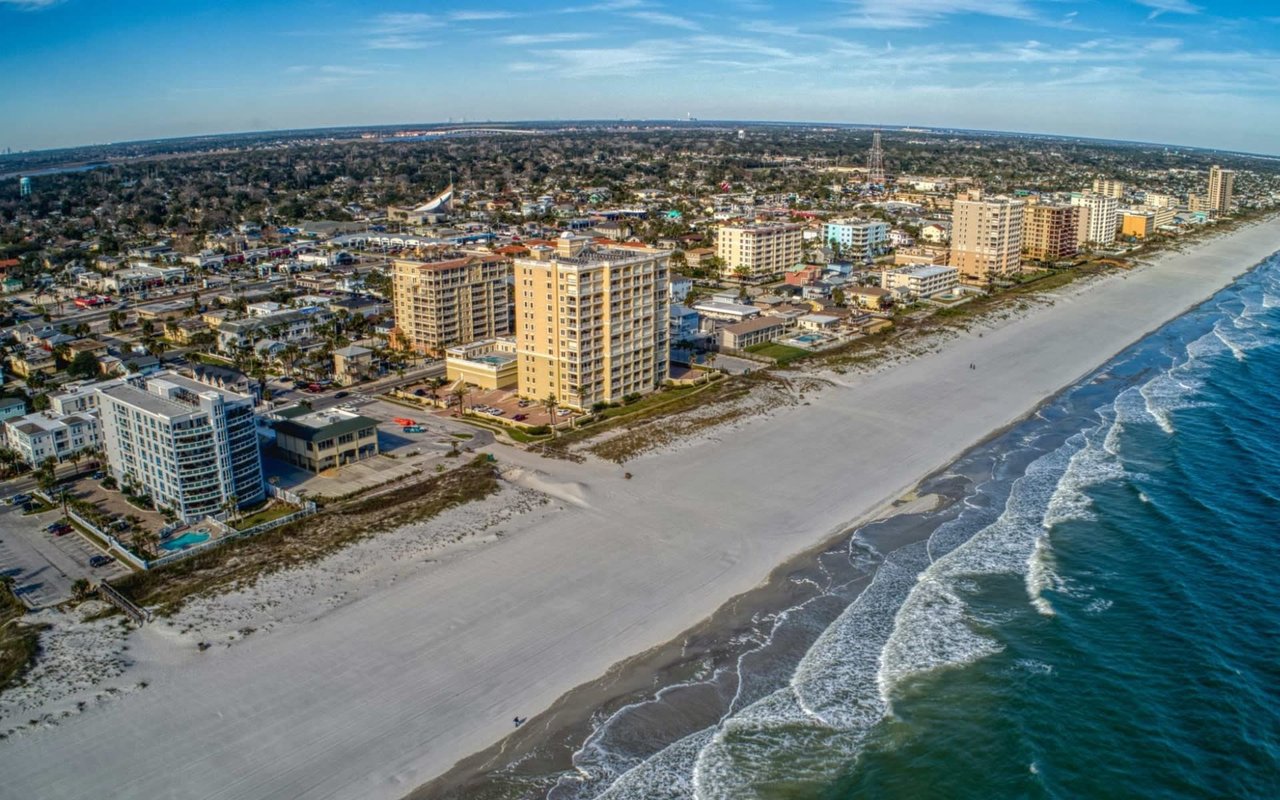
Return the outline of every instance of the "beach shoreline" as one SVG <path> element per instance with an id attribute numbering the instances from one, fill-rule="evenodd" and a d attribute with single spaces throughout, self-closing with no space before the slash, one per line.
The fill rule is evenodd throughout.
<path id="1" fill-rule="evenodd" d="M 512 716 L 536 717 L 574 688 L 590 683 L 632 657 L 673 641 L 803 553 L 846 532 L 865 510 L 898 498 L 981 442 L 1020 420 L 1132 343 L 1198 304 L 1280 248 L 1280 228 L 1273 219 L 1160 258 L 1156 263 L 1055 298 L 1055 304 L 977 335 L 961 334 L 941 349 L 874 376 L 842 379 L 803 407 L 785 408 L 720 440 L 714 435 L 673 453 L 651 453 L 628 463 L 634 481 L 602 461 L 545 463 L 530 453 L 495 449 L 503 468 L 536 477 L 537 488 L 561 500 L 566 511 L 537 520 L 530 528 L 325 614 L 200 660 L 168 664 L 144 646 L 136 670 L 151 686 L 72 722 L 0 744 L 0 766 L 13 790 L 52 797 L 92 797 L 108 785 L 129 796 L 249 798 L 266 796 L 401 797 L 510 734 Z M 165 749 L 181 770 L 137 758 L 150 745 Z"/>

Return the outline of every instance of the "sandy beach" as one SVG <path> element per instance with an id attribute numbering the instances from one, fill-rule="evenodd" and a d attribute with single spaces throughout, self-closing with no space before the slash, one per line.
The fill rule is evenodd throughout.
<path id="1" fill-rule="evenodd" d="M 575 686 L 595 680 L 617 662 L 677 637 L 735 596 L 760 584 L 776 566 L 899 498 L 924 477 L 1163 323 L 1201 301 L 1280 247 L 1280 223 L 1273 220 L 1165 256 L 1153 265 L 1062 292 L 1051 306 L 962 335 L 940 349 L 872 376 L 828 376 L 836 384 L 792 407 L 668 451 L 642 456 L 623 468 L 600 461 L 550 461 L 506 447 L 492 449 L 513 487 L 483 512 L 493 518 L 482 543 L 433 558 L 428 547 L 403 549 L 393 566 L 377 562 L 375 549 L 396 532 L 362 543 L 368 563 L 345 562 L 351 573 L 308 569 L 316 591 L 266 604 L 252 589 L 198 603 L 206 625 L 250 632 L 203 651 L 178 627 L 154 624 L 127 636 L 128 665 L 118 680 L 136 689 L 54 723 L 30 726 L 0 743 L 4 796 L 55 798 L 398 798 L 509 733 L 513 716 L 535 716 Z M 451 525 L 476 524 L 461 511 L 434 522 L 434 537 Z M 544 506 L 532 499 L 534 491 L 554 499 Z M 520 507 L 501 514 L 504 501 Z"/>

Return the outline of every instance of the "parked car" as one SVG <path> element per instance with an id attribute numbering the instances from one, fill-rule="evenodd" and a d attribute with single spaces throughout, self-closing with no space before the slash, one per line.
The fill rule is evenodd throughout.
<path id="1" fill-rule="evenodd" d="M 28 503 L 31 499 L 31 495 L 27 494 L 16 494 L 8 499 L 6 502 L 12 505 L 22 505 Z"/>
<path id="2" fill-rule="evenodd" d="M 427 390 L 420 388 L 414 391 L 414 395 L 418 397 L 423 397 L 427 395 Z"/>
<path id="3" fill-rule="evenodd" d="M 59 537 L 71 532 L 74 529 L 69 525 L 63 524 L 53 529 L 51 532 L 54 536 L 59 536 Z"/>
<path id="4" fill-rule="evenodd" d="M 96 471 L 91 475 L 94 480 L 101 480 L 106 477 L 106 473 L 100 470 Z"/>
<path id="5" fill-rule="evenodd" d="M 334 396 L 338 399 L 344 398 L 348 396 L 350 392 L 342 391 L 338 391 Z"/>
<path id="6" fill-rule="evenodd" d="M 514 415 L 512 419 L 515 421 L 523 421 L 527 419 L 527 414 L 519 413 Z"/>
<path id="7" fill-rule="evenodd" d="M 113 559 L 104 555 L 94 555 L 89 561 L 89 565 L 95 568 L 109 565 Z"/>
<path id="8" fill-rule="evenodd" d="M 69 525 L 65 519 L 60 519 L 46 526 L 44 530 L 47 532 L 52 532 L 57 529 Z"/>

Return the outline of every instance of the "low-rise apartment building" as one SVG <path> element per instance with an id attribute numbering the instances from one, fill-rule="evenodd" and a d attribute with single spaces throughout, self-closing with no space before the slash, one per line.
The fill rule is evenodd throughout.
<path id="1" fill-rule="evenodd" d="M 1125 210 L 1121 214 L 1121 225 L 1120 232 L 1122 236 L 1145 239 L 1154 233 L 1156 226 L 1156 216 L 1154 212 L 1141 212 Z"/>
<path id="2" fill-rule="evenodd" d="M 927 298 L 956 288 L 959 284 L 959 270 L 951 266 L 925 265 L 916 265 L 881 271 L 881 288 L 887 290 L 904 290 L 909 297 L 916 299 Z"/>
<path id="3" fill-rule="evenodd" d="M 34 413 L 8 420 L 3 423 L 7 446 L 21 455 L 23 461 L 32 467 L 37 467 L 51 456 L 60 462 L 76 453 L 97 450 L 101 440 L 98 420 L 91 414 L 72 414 L 64 415 L 49 411 Z"/>
<path id="4" fill-rule="evenodd" d="M 719 332 L 720 346 L 727 349 L 743 350 L 752 346 L 773 341 L 783 335 L 789 327 L 788 321 L 780 317 L 762 316 L 722 327 Z"/>
<path id="5" fill-rule="evenodd" d="M 215 329 L 220 348 L 225 352 L 251 347 L 259 341 L 268 338 L 283 342 L 298 342 L 315 337 L 318 327 L 334 319 L 336 315 L 324 308 L 311 306 L 298 309 L 283 311 L 268 315 L 223 322 Z"/>

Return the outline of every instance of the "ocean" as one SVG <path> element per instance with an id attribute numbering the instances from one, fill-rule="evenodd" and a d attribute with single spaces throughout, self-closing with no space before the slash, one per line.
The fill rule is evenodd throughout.
<path id="1" fill-rule="evenodd" d="M 588 724 L 460 787 L 456 796 L 566 800 L 651 798 L 1097 798 L 1274 797 L 1280 794 L 1280 455 L 1280 256 L 1274 256 L 1206 303 L 1162 327 L 1041 407 L 1035 414 L 966 454 L 919 489 L 946 499 L 938 508 L 859 527 L 786 573 L 748 614 L 742 609 L 685 640 L 648 686 L 602 701 Z"/>

